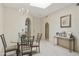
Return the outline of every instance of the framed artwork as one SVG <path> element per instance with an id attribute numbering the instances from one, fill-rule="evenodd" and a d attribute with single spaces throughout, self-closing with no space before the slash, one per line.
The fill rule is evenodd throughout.
<path id="1" fill-rule="evenodd" d="M 60 18 L 60 27 L 63 28 L 67 28 L 71 27 L 71 15 L 66 15 L 61 17 Z"/>

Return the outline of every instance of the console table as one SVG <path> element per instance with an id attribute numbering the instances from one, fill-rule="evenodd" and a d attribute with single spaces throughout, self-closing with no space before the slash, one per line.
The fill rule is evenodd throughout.
<path id="1" fill-rule="evenodd" d="M 70 41 L 69 42 L 69 51 L 75 51 L 75 39 L 73 38 L 63 37 L 59 36 L 55 36 L 56 39 L 57 37 L 57 45 L 59 45 L 59 39 L 62 39 Z M 72 43 L 73 41 L 73 45 Z"/>

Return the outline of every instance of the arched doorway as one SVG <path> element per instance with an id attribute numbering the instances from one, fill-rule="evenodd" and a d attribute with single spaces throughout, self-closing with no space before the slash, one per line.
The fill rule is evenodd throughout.
<path id="1" fill-rule="evenodd" d="M 31 36 L 31 23 L 30 18 L 26 18 L 25 25 L 25 32 L 27 36 L 27 37 Z"/>
<path id="2" fill-rule="evenodd" d="M 45 39 L 48 40 L 49 40 L 49 24 L 47 22 L 45 25 Z"/>

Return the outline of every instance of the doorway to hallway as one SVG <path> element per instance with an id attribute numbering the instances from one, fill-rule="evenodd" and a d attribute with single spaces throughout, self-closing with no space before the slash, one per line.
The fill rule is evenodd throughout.
<path id="1" fill-rule="evenodd" d="M 48 40 L 49 40 L 49 23 L 46 23 L 45 26 L 45 39 Z"/>

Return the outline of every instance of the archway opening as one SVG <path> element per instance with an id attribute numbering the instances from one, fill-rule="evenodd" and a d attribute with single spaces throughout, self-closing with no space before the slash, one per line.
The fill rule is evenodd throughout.
<path id="1" fill-rule="evenodd" d="M 26 18 L 25 25 L 25 32 L 27 37 L 30 37 L 31 35 L 31 23 L 30 18 Z"/>
<path id="2" fill-rule="evenodd" d="M 45 39 L 48 40 L 49 40 L 49 23 L 46 23 L 45 26 Z"/>

